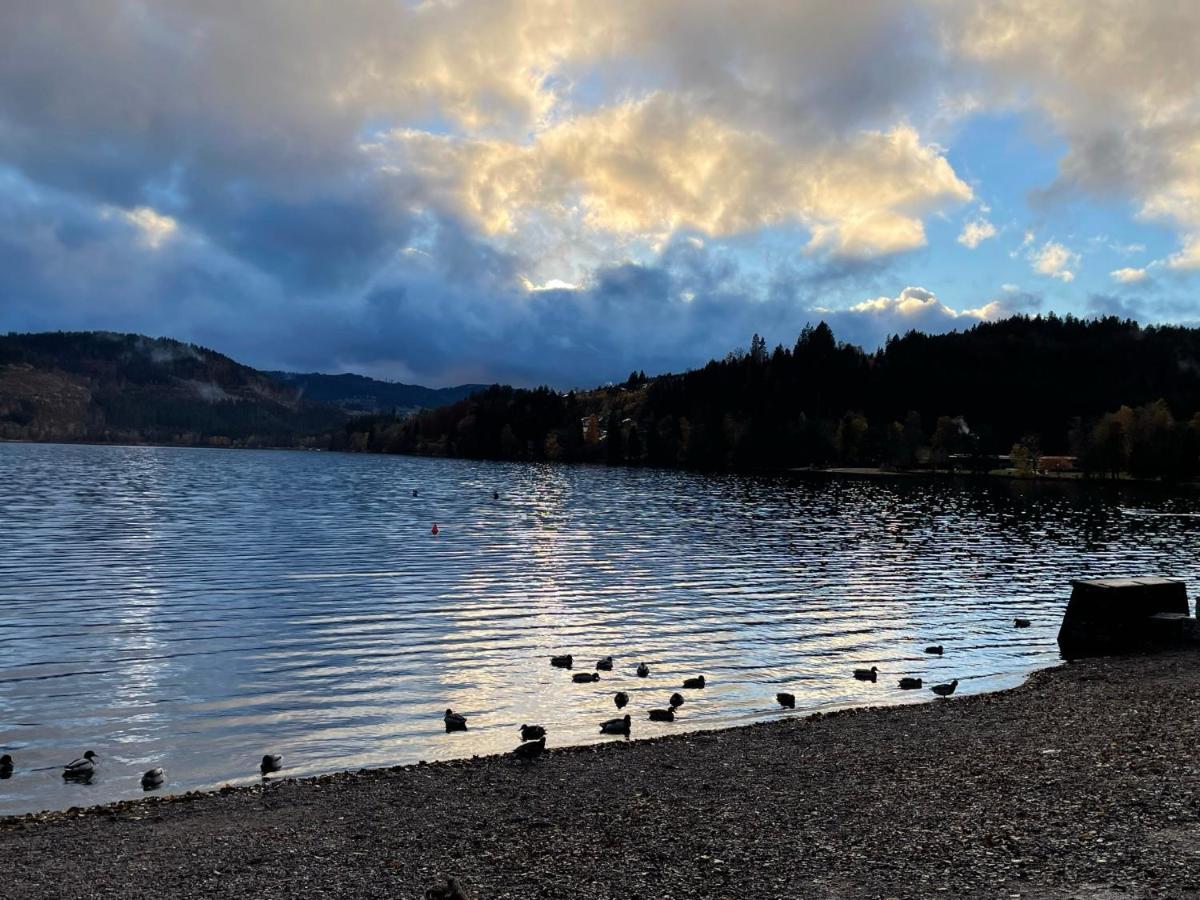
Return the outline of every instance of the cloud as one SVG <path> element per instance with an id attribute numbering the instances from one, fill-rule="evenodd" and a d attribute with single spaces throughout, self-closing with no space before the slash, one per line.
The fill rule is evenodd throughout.
<path id="1" fill-rule="evenodd" d="M 1127 284 L 1141 282 L 1147 278 L 1147 271 L 1145 268 L 1123 267 L 1110 272 L 1110 276 L 1116 281 Z"/>
<path id="2" fill-rule="evenodd" d="M 962 230 L 957 238 L 957 242 L 971 249 L 975 249 L 984 241 L 996 235 L 997 231 L 994 225 L 983 218 L 969 221 L 965 223 Z"/>
<path id="3" fill-rule="evenodd" d="M 1073 269 L 1078 267 L 1080 260 L 1079 255 L 1058 242 L 1048 241 L 1040 249 L 1031 251 L 1028 258 L 1035 272 L 1069 283 L 1074 280 L 1075 276 Z"/>

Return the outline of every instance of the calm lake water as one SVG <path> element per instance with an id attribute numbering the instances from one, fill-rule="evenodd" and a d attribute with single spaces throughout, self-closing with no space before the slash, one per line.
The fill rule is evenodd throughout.
<path id="1" fill-rule="evenodd" d="M 283 753 L 287 776 L 508 751 L 522 722 L 548 725 L 551 745 L 599 741 L 598 722 L 616 715 L 613 692 L 630 693 L 635 737 L 739 724 L 779 716 L 774 693 L 795 692 L 799 713 L 851 705 L 913 702 L 931 695 L 895 688 L 902 674 L 938 681 L 958 677 L 964 694 L 1015 685 L 1031 670 L 1057 663 L 1056 629 L 1073 576 L 1161 573 L 1197 580 L 1197 499 L 1087 492 L 1054 487 L 732 476 L 306 453 L 0 444 L 0 749 L 17 757 L 17 773 L 0 783 L 0 813 L 59 808 L 140 796 L 139 773 L 161 764 L 171 792 L 252 781 L 264 751 Z M 643 717 L 695 673 L 707 676 L 709 688 L 691 692 L 676 724 L 652 724 Z M 610 653 L 617 667 L 594 684 L 577 685 L 547 657 L 572 651 L 580 672 Z M 64 784 L 55 768 L 88 749 L 97 750 L 103 766 L 91 785 Z M 447 705 L 470 716 L 470 731 L 447 735 L 440 719 Z M 855 682 L 849 672 L 874 664 L 882 673 L 877 684 Z M 633 677 L 639 660 L 652 666 L 652 678 Z M 941 659 L 921 652 L 930 643 L 945 644 Z M 1016 615 L 1034 620 L 1029 630 L 1011 627 Z"/>

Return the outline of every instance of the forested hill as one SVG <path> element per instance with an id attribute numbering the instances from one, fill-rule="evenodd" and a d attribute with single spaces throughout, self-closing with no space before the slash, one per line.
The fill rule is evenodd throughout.
<path id="1" fill-rule="evenodd" d="M 305 399 L 338 407 L 351 413 L 394 412 L 401 415 L 420 409 L 428 409 L 456 402 L 486 387 L 486 385 L 471 384 L 438 389 L 409 384 L 379 380 L 355 374 L 296 373 L 277 371 L 265 373 L 278 381 L 296 387 Z"/>
<path id="2" fill-rule="evenodd" d="M 326 446 L 330 430 L 340 428 L 346 417 L 338 409 L 304 400 L 298 390 L 209 349 L 172 340 L 102 332 L 19 334 L 0 335 L 0 439 L 62 441 L 148 442 L 227 446 Z"/>
<path id="3" fill-rule="evenodd" d="M 1153 465 L 1182 476 L 1196 473 L 1200 402 L 1200 328 L 1146 327 L 1113 318 L 1086 320 L 1051 315 L 981 324 L 963 332 L 932 336 L 914 332 L 893 339 L 874 353 L 838 341 L 825 323 L 805 329 L 793 346 L 770 349 L 756 336 L 750 348 L 690 372 L 645 380 L 639 373 L 622 385 L 581 393 L 493 388 L 452 405 L 407 419 L 359 418 L 348 425 L 336 445 L 356 449 L 493 458 L 590 460 L 616 463 L 746 469 L 837 463 L 906 465 L 923 455 L 1006 453 L 1018 442 L 1038 453 L 1077 454 L 1084 465 L 1103 470 Z"/>

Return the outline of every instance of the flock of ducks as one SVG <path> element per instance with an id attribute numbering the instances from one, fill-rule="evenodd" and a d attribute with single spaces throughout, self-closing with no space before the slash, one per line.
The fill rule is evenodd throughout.
<path id="1" fill-rule="evenodd" d="M 547 730 L 543 725 L 521 724 L 520 729 L 521 742 L 512 752 L 517 759 L 532 760 L 545 751 Z M 66 782 L 90 783 L 97 772 L 99 756 L 90 750 L 64 766 L 61 775 Z M 685 697 L 677 691 L 672 693 L 665 707 L 647 710 L 648 721 L 673 723 L 685 702 Z M 599 728 L 600 733 L 630 737 L 633 717 L 627 713 L 622 716 L 601 721 Z M 605 656 L 597 661 L 592 672 L 573 672 L 572 681 L 576 683 L 592 683 L 600 680 L 600 672 L 612 672 L 614 668 L 613 656 Z M 141 775 L 141 785 L 144 791 L 157 790 L 166 784 L 166 773 L 162 767 L 154 767 Z M 447 733 L 468 730 L 467 717 L 447 707 L 442 719 Z M 258 768 L 264 778 L 283 770 L 283 757 L 278 754 L 264 754 Z M 955 679 L 950 682 L 931 686 L 929 690 L 943 699 L 953 695 L 960 681 Z M 854 669 L 853 676 L 858 681 L 876 682 L 879 674 L 878 666 Z M 14 770 L 14 761 L 11 754 L 0 755 L 0 779 L 12 778 Z M 570 654 L 551 656 L 551 667 L 570 670 L 574 667 L 574 657 Z M 703 690 L 707 684 L 704 674 L 684 679 L 681 687 L 686 690 Z M 903 690 L 921 689 L 924 681 L 918 677 L 905 676 L 899 679 L 899 688 Z M 796 695 L 787 692 L 778 692 L 775 699 L 782 708 L 795 709 Z M 629 704 L 629 695 L 623 691 L 616 691 L 613 698 L 616 708 L 621 711 Z M 635 677 L 648 678 L 651 673 L 648 665 L 641 661 L 634 670 Z M 931 645 L 924 648 L 925 654 L 943 656 L 943 645 Z M 1014 618 L 1014 628 L 1030 628 L 1031 620 L 1023 618 Z"/>

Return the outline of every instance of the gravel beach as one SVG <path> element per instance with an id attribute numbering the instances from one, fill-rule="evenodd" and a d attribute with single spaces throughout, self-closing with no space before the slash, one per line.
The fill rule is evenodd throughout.
<path id="1" fill-rule="evenodd" d="M 419 898 L 443 876 L 457 876 L 473 898 L 573 898 L 1200 897 L 1200 654 L 1177 651 L 1154 656 L 1090 660 L 1039 673 L 1017 690 L 902 707 L 863 709 L 660 739 L 556 750 L 531 763 L 498 757 L 353 773 L 47 815 L 0 819 L 0 897 Z"/>

